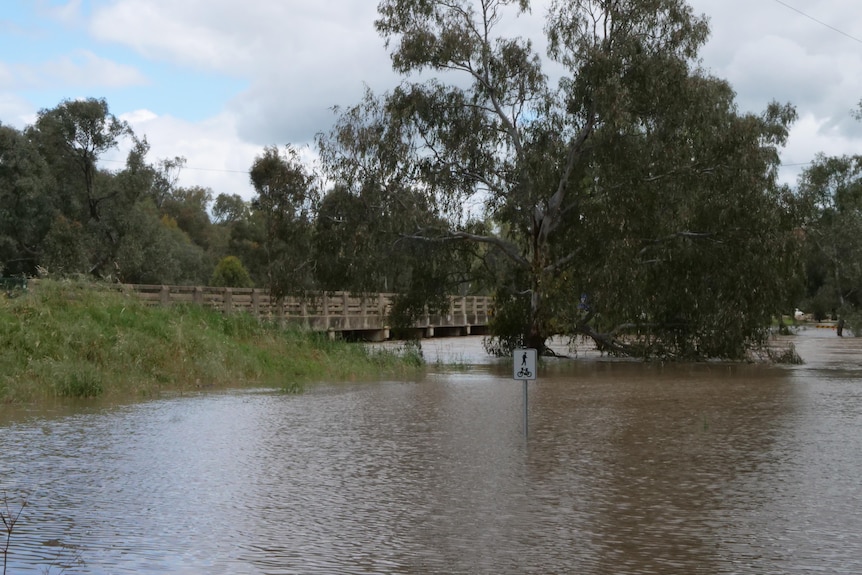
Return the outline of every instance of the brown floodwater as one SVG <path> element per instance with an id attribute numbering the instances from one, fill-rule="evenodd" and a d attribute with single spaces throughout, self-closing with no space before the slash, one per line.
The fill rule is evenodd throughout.
<path id="1" fill-rule="evenodd" d="M 127 404 L 0 408 L 0 492 L 13 514 L 27 500 L 10 541 L 7 573 L 128 574 L 134 573 L 363 574 L 485 573 L 490 574 L 741 574 L 862 573 L 862 338 L 838 338 L 832 331 L 810 329 L 792 338 L 806 365 L 647 364 L 608 360 L 593 352 L 580 352 L 580 361 L 542 361 L 537 381 L 529 385 L 529 438 L 523 436 L 523 384 L 511 380 L 511 363 L 485 360 L 478 337 L 425 341 L 425 354 L 431 363 L 455 361 L 460 367 L 435 369 L 419 380 L 316 386 L 302 395 L 284 395 L 266 390 L 221 392 Z"/>

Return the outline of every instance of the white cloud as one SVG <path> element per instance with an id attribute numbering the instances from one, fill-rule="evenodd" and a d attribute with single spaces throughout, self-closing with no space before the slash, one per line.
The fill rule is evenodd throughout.
<path id="1" fill-rule="evenodd" d="M 151 121 L 158 119 L 158 115 L 149 110 L 143 109 L 121 114 L 119 118 L 134 126 L 141 126 Z"/>
<path id="2" fill-rule="evenodd" d="M 783 102 L 791 101 L 794 105 L 807 107 L 818 105 L 824 97 L 822 86 L 838 84 L 841 80 L 841 74 L 827 60 L 825 56 L 808 52 L 796 43 L 784 38 L 773 36 L 765 36 L 753 42 L 747 43 L 736 51 L 732 60 L 724 70 L 727 78 L 741 96 L 741 108 L 753 111 L 762 111 L 771 100 Z"/>
<path id="3" fill-rule="evenodd" d="M 99 56 L 87 50 L 79 50 L 73 54 L 63 55 L 51 60 L 34 65 L 0 63 L 0 90 L 12 92 L 24 90 L 49 89 L 57 86 L 72 87 L 85 87 L 96 86 L 104 88 L 144 85 L 148 82 L 147 78 L 136 68 Z"/>
<path id="4" fill-rule="evenodd" d="M 82 18 L 82 0 L 69 0 L 68 3 L 55 5 L 41 6 L 47 16 L 52 19 L 67 25 L 76 25 L 80 23 Z"/>
<path id="5" fill-rule="evenodd" d="M 232 18 L 225 18 L 220 26 L 213 26 L 211 6 L 191 1 L 177 2 L 127 0 L 113 3 L 98 11 L 93 18 L 90 28 L 95 37 L 101 40 L 129 46 L 148 58 L 174 62 L 182 65 L 222 72 L 238 70 L 247 60 L 242 56 L 246 51 L 244 44 L 231 38 L 224 28 L 230 28 Z"/>
<path id="6" fill-rule="evenodd" d="M 213 71 L 249 80 L 249 89 L 232 99 L 228 106 L 231 113 L 236 114 L 243 137 L 260 144 L 307 142 L 332 122 L 331 106 L 358 103 L 366 84 L 379 91 L 396 84 L 383 43 L 374 30 L 375 4 L 370 2 L 294 2 L 202 0 L 123 0 L 111 4 L 95 14 L 90 28 L 98 38 L 123 44 L 150 58 L 177 63 L 195 70 Z"/>
<path id="7" fill-rule="evenodd" d="M 149 110 L 137 110 L 121 115 L 122 119 L 128 122 L 139 138 L 146 138 L 151 147 L 149 160 L 154 163 L 158 160 L 181 156 L 187 160 L 186 168 L 180 173 L 179 185 L 186 187 L 197 186 L 209 188 L 217 195 L 221 193 L 238 194 L 249 200 L 253 194 L 248 173 L 256 155 L 260 153 L 260 147 L 243 141 L 237 136 L 235 119 L 225 113 L 201 123 L 193 123 L 170 116 L 160 116 Z M 122 149 L 104 159 L 116 162 L 124 161 L 127 149 Z"/>
<path id="8" fill-rule="evenodd" d="M 72 86 L 79 85 L 92 85 L 106 87 L 123 87 L 148 84 L 147 78 L 137 69 L 99 56 L 89 51 L 83 50 L 54 61 L 44 64 L 39 71 L 46 81 L 52 84 L 59 83 Z"/>
<path id="9" fill-rule="evenodd" d="M 376 14 L 374 3 L 313 2 L 254 0 L 240 2 L 233 0 L 120 0 L 104 7 L 96 12 L 91 23 L 91 32 L 99 39 L 126 45 L 151 58 L 168 60 L 187 66 L 241 76 L 288 73 L 292 59 L 320 61 L 336 61 L 357 57 L 351 50 L 351 40 L 373 33 L 372 23 Z M 318 68 L 317 73 L 343 73 L 344 69 Z"/>
<path id="10" fill-rule="evenodd" d="M 34 123 L 36 118 L 35 112 L 31 104 L 25 99 L 10 93 L 0 91 L 0 123 L 6 124 L 20 130 Z M 2 66 L 0 66 L 0 73 L 2 73 Z"/>
<path id="11" fill-rule="evenodd" d="M 857 137 L 848 136 L 840 127 L 836 126 L 828 119 L 819 118 L 813 114 L 805 114 L 798 120 L 793 129 L 786 148 L 782 154 L 783 161 L 787 166 L 782 169 L 782 179 L 785 183 L 794 184 L 799 175 L 803 170 L 820 152 L 827 156 L 862 155 L 862 140 Z"/>

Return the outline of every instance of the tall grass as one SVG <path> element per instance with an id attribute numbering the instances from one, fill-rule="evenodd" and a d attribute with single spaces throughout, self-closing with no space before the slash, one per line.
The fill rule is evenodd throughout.
<path id="1" fill-rule="evenodd" d="M 309 381 L 327 379 L 349 380 L 369 378 L 382 374 L 396 375 L 422 366 L 422 356 L 409 348 L 399 353 L 371 350 L 362 345 L 330 340 L 324 335 L 266 325 L 247 314 L 224 315 L 197 305 L 148 308 L 135 298 L 94 284 L 44 281 L 25 294 L 12 298 L 0 296 L 0 402 L 30 402 L 44 398 L 67 397 L 81 398 L 126 395 L 153 396 L 163 391 L 226 386 L 261 385 L 296 391 Z"/>

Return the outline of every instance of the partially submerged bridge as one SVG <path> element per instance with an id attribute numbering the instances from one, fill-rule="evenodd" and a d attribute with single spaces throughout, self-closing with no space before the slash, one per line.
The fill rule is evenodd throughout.
<path id="1" fill-rule="evenodd" d="M 150 305 L 169 305 L 180 303 L 203 305 L 226 313 L 245 312 L 263 320 L 274 321 L 284 325 L 296 325 L 313 331 L 329 333 L 331 337 L 377 341 L 389 340 L 393 333 L 388 321 L 395 294 L 352 294 L 348 292 L 322 292 L 299 297 L 272 298 L 267 290 L 254 289 L 190 286 L 126 285 L 122 288 L 128 293 L 132 293 Z M 406 330 L 411 337 L 479 335 L 486 333 L 492 307 L 492 298 L 485 296 L 450 296 L 448 308 L 436 313 L 426 313 L 420 317 Z"/>

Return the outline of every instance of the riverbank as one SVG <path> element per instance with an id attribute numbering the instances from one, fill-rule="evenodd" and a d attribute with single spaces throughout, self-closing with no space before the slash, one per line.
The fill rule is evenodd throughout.
<path id="1" fill-rule="evenodd" d="M 239 386 L 264 386 L 299 392 L 303 385 L 314 380 L 353 380 L 420 370 L 423 363 L 420 351 L 404 348 L 393 350 L 372 350 L 362 345 L 330 340 L 323 335 L 263 324 L 246 314 L 225 315 L 199 306 L 147 307 L 135 298 L 89 283 L 43 281 L 12 297 L 0 293 L 0 403 L 22 403 L 57 398 L 81 398 L 123 396 L 152 397 L 164 392 Z"/>

